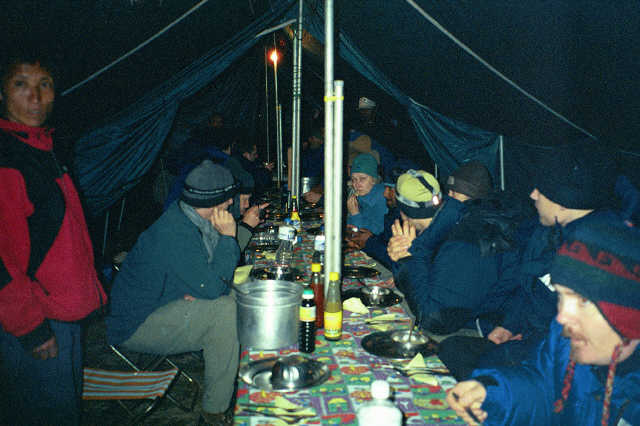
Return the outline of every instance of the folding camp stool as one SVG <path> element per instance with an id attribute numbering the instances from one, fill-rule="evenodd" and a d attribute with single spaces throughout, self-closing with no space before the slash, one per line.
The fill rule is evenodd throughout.
<path id="1" fill-rule="evenodd" d="M 134 425 L 151 412 L 163 398 L 178 374 L 178 369 L 174 368 L 169 370 L 157 371 L 120 371 L 89 368 L 84 368 L 83 379 L 83 400 L 115 400 L 123 407 L 131 419 L 129 424 Z M 124 400 L 150 400 L 145 409 L 139 406 L 132 408 L 125 404 Z"/>
<path id="2" fill-rule="evenodd" d="M 179 408 L 185 412 L 192 411 L 195 406 L 200 390 L 200 384 L 193 378 L 182 368 L 175 363 L 166 355 L 155 355 L 138 353 L 140 360 L 142 355 L 151 355 L 151 360 L 141 366 L 136 364 L 141 364 L 141 362 L 135 363 L 118 348 L 113 345 L 109 345 L 110 349 L 122 360 L 135 371 L 156 371 L 161 364 L 165 363 L 174 369 L 178 370 L 178 375 L 184 378 L 192 389 L 192 395 L 186 399 L 186 403 L 179 400 L 170 392 L 167 391 L 166 398 L 173 403 Z"/>

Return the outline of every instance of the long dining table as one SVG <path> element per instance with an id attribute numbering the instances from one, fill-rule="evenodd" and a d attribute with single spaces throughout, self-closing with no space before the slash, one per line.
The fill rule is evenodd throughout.
<path id="1" fill-rule="evenodd" d="M 456 382 L 452 376 L 445 375 L 429 376 L 406 376 L 392 367 L 407 365 L 410 360 L 392 360 L 371 354 L 361 347 L 362 339 L 380 327 L 366 323 L 365 319 L 393 313 L 398 320 L 394 321 L 392 328 L 410 328 L 410 315 L 401 303 L 393 306 L 370 308 L 367 315 L 358 314 L 345 310 L 343 314 L 343 332 L 340 341 L 329 341 L 324 339 L 322 330 L 317 330 L 315 351 L 309 355 L 314 359 L 328 366 L 331 374 L 327 381 L 313 387 L 292 391 L 267 391 L 252 387 L 238 378 L 234 424 L 247 426 L 292 424 L 299 420 L 296 424 L 357 425 L 356 412 L 360 406 L 371 400 L 370 387 L 374 380 L 381 379 L 389 382 L 392 392 L 392 400 L 403 413 L 405 425 L 454 424 L 465 424 L 446 403 L 446 390 L 454 386 Z M 303 229 L 294 250 L 293 267 L 303 272 L 308 281 L 313 250 L 313 236 Z M 299 353 L 296 345 L 278 350 L 256 350 L 243 348 L 240 361 L 240 368 L 254 361 Z M 375 266 L 375 261 L 360 251 L 347 251 L 345 255 L 345 265 L 362 266 Z M 293 406 L 305 409 L 309 416 L 298 419 L 292 416 L 275 416 L 284 413 L 268 407 L 282 404 L 283 399 Z M 383 274 L 366 280 L 367 285 L 374 285 L 395 289 L 393 279 Z M 442 370 L 445 366 L 434 354 L 424 358 L 425 367 Z M 357 280 L 346 278 L 342 280 L 342 292 L 363 284 Z M 265 265 L 269 261 L 260 257 L 255 259 L 256 265 Z M 317 226 L 319 222 L 303 223 L 306 229 Z"/>

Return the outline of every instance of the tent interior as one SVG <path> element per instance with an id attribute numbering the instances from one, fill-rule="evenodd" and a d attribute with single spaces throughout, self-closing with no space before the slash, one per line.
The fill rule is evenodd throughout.
<path id="1" fill-rule="evenodd" d="M 376 99 L 382 124 L 390 128 L 386 144 L 396 155 L 410 158 L 430 171 L 435 163 L 444 176 L 464 160 L 483 157 L 498 177 L 497 136 L 503 136 L 506 188 L 525 194 L 536 154 L 562 142 L 580 143 L 594 138 L 618 159 L 622 171 L 639 187 L 640 127 L 640 46 L 640 5 L 635 0 L 570 2 L 562 0 L 530 2 L 462 0 L 457 2 L 365 0 L 340 0 L 335 2 L 335 79 L 345 80 L 345 120 L 353 113 L 359 96 Z M 127 193 L 150 194 L 159 160 L 178 151 L 193 129 L 202 125 L 213 111 L 221 111 L 227 123 L 255 139 L 262 156 L 275 153 L 274 72 L 264 54 L 275 45 L 283 58 L 278 66 L 279 99 L 283 109 L 283 145 L 291 144 L 292 25 L 258 38 L 260 32 L 297 17 L 297 0 L 253 0 L 226 2 L 207 0 L 93 0 L 84 2 L 31 0 L 11 3 L 0 21 L 5 51 L 15 44 L 31 43 L 49 51 L 59 63 L 56 107 L 51 125 L 56 127 L 61 150 L 73 167 L 90 218 L 101 228 L 108 210 L 119 210 Z M 302 119 L 323 106 L 324 28 L 323 0 L 303 0 Z M 144 209 L 148 197 L 131 196 L 127 218 Z"/>

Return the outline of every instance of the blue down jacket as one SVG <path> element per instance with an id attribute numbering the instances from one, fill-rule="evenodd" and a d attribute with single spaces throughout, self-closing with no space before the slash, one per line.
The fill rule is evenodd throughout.
<path id="1" fill-rule="evenodd" d="M 375 235 L 380 234 L 384 228 L 384 216 L 387 214 L 388 210 L 384 196 L 384 185 L 380 184 L 375 184 L 369 193 L 363 196 L 358 196 L 359 213 L 355 215 L 348 215 L 347 219 L 347 223 L 354 226 L 367 229 Z"/>
<path id="2" fill-rule="evenodd" d="M 362 250 L 368 255 L 379 262 L 391 271 L 393 262 L 389 256 L 387 250 L 387 246 L 392 234 L 391 227 L 395 220 L 400 218 L 399 208 L 394 207 L 384 216 L 384 227 L 383 232 L 377 235 L 373 235 L 368 238 Z"/>
<path id="3" fill-rule="evenodd" d="M 447 334 L 457 330 L 479 316 L 498 311 L 517 286 L 516 274 L 519 261 L 519 252 L 515 246 L 513 235 L 518 222 L 506 214 L 497 199 L 468 201 L 464 204 L 450 198 L 427 229 L 414 242 L 410 250 L 412 256 L 401 260 L 397 280 L 400 289 L 404 292 L 410 307 L 420 322 L 421 327 L 437 334 Z"/>
<path id="4" fill-rule="evenodd" d="M 608 366 L 576 365 L 571 388 L 562 413 L 553 413 L 553 402 L 560 398 L 566 368 L 569 358 L 570 340 L 561 336 L 562 326 L 554 320 L 548 335 L 520 366 L 494 369 L 479 369 L 474 371 L 473 377 L 486 385 L 487 395 L 482 407 L 489 415 L 483 425 L 547 425 L 578 426 L 601 425 L 604 391 Z M 616 370 L 611 398 L 609 425 L 640 425 L 640 350 L 636 349 L 632 356 L 618 365 Z"/>

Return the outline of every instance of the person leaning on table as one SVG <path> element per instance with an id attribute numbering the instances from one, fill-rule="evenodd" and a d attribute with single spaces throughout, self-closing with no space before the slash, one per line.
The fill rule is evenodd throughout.
<path id="1" fill-rule="evenodd" d="M 548 335 L 529 355 L 528 359 L 518 366 L 475 370 L 471 380 L 458 383 L 448 394 L 447 402 L 467 423 L 476 424 L 470 413 L 484 424 L 541 425 L 640 425 L 640 307 L 640 231 L 627 221 L 605 220 L 589 221 L 579 225 L 558 250 L 551 267 L 551 279 L 558 294 L 558 313 Z"/>

